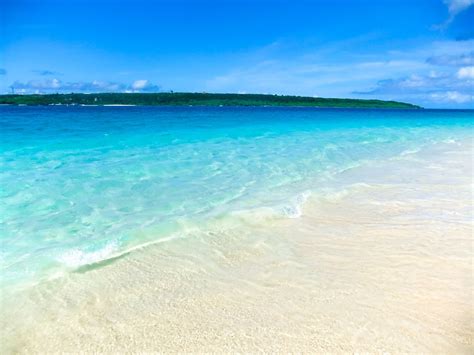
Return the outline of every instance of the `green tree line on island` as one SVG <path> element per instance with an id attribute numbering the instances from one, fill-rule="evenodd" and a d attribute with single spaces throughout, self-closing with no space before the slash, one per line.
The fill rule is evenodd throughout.
<path id="1" fill-rule="evenodd" d="M 271 106 L 297 106 L 331 108 L 384 108 L 407 109 L 415 109 L 421 107 L 411 104 L 394 101 L 352 99 L 332 98 L 258 94 L 227 94 L 205 93 L 93 93 L 89 94 L 79 93 L 64 94 L 0 95 L 0 104 L 25 105 L 126 105 L 149 106 Z"/>

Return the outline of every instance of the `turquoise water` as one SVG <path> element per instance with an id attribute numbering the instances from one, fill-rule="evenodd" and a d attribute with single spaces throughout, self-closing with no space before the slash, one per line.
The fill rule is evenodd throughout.
<path id="1" fill-rule="evenodd" d="M 343 189 L 349 183 L 341 179 L 341 173 L 356 166 L 371 166 L 439 142 L 454 142 L 473 138 L 473 111 L 334 110 L 303 108 L 206 108 L 112 107 L 13 107 L 0 107 L 1 142 L 0 181 L 1 252 L 0 257 L 2 285 L 34 282 L 113 257 L 146 244 L 187 236 L 190 230 L 204 227 L 207 221 L 246 211 L 250 214 L 264 206 L 283 218 L 298 218 L 302 212 L 302 205 L 310 195 Z"/>

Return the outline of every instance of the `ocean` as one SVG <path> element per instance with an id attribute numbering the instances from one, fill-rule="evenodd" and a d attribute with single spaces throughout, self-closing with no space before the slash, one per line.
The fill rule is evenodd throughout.
<path id="1" fill-rule="evenodd" d="M 394 158 L 400 159 L 427 146 L 442 142 L 453 144 L 473 137 L 473 113 L 469 111 L 398 110 L 364 110 L 289 108 L 125 107 L 13 107 L 0 107 L 1 144 L 1 193 L 2 239 L 1 262 L 2 286 L 30 283 L 59 275 L 79 267 L 116 257 L 136 248 L 189 235 L 213 219 L 264 209 L 283 218 L 299 218 L 304 201 L 312 194 L 336 192 L 353 183 L 340 178 L 342 173 L 355 167 L 376 165 Z"/>
<path id="2" fill-rule="evenodd" d="M 470 353 L 472 349 L 472 167 L 474 128 L 473 110 L 385 110 L 254 107 L 159 107 L 1 106 L 0 115 L 1 321 L 1 352 L 83 352 L 221 351 L 382 352 L 441 352 Z"/>

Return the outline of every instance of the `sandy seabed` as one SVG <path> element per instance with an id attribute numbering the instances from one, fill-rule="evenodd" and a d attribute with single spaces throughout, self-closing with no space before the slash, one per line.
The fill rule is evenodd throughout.
<path id="1" fill-rule="evenodd" d="M 272 218 L 256 210 L 254 215 L 236 218 L 237 222 L 220 221 L 193 236 L 153 245 L 100 265 L 83 268 L 12 297 L 3 299 L 1 343 L 2 353 L 97 352 L 268 352 L 473 353 L 473 236 L 472 141 L 453 144 L 439 144 L 400 160 L 394 159 L 376 167 L 348 170 L 342 177 L 349 188 L 336 192 L 313 195 L 305 204 L 301 218 Z"/>

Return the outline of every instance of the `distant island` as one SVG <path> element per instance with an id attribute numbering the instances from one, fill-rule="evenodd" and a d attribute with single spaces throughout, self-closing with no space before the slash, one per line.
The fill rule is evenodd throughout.
<path id="1" fill-rule="evenodd" d="M 330 98 L 278 95 L 256 94 L 229 94 L 207 93 L 97 93 L 93 94 L 75 93 L 61 94 L 0 95 L 0 104 L 23 105 L 123 105 L 150 106 L 271 106 L 337 108 L 380 108 L 403 109 L 418 109 L 421 107 L 411 104 L 394 101 Z"/>

